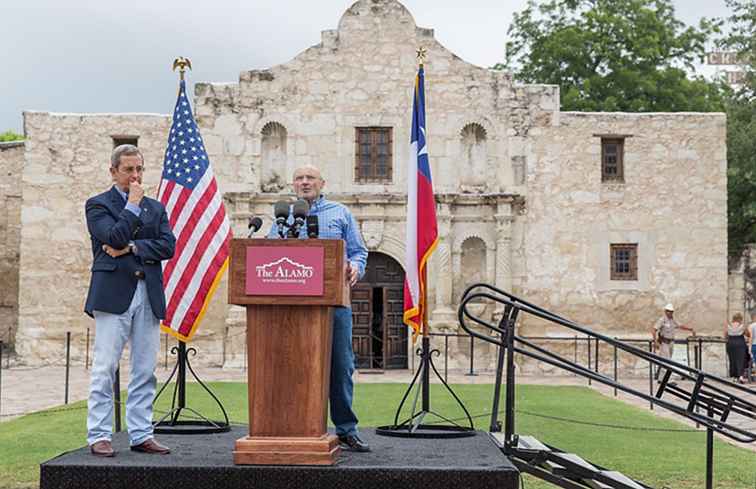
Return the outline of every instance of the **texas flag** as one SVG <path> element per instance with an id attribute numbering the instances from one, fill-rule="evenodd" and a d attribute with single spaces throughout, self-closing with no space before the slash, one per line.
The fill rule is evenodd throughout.
<path id="1" fill-rule="evenodd" d="M 426 140 L 425 101 L 424 92 L 424 70 L 421 64 L 415 81 L 410 151 L 408 169 L 408 181 L 406 266 L 406 272 L 404 288 L 404 322 L 414 330 L 413 339 L 419 334 L 427 305 L 426 272 L 427 262 L 437 243 L 438 237 L 435 204 Z"/>

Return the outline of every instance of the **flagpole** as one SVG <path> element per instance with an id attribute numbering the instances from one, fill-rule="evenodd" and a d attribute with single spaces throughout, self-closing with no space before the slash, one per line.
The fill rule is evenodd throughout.
<path id="1" fill-rule="evenodd" d="M 423 268 L 420 283 L 425 285 L 420 287 L 420 296 L 419 300 L 422 325 L 422 344 L 421 342 L 422 353 L 421 357 L 422 361 L 421 368 L 422 372 L 421 385 L 421 393 L 422 397 L 421 401 L 422 411 L 424 413 L 430 412 L 430 369 L 431 354 L 428 319 L 427 294 L 427 262 Z M 424 70 L 424 62 L 427 52 L 424 47 L 420 47 L 417 51 L 418 67 L 418 71 Z M 418 418 L 418 424 L 422 423 L 424 415 Z"/>
<path id="2" fill-rule="evenodd" d="M 423 266 L 421 283 L 426 285 L 420 289 L 421 298 L 418 299 L 421 307 L 422 335 L 424 339 L 429 337 L 428 313 L 427 300 L 427 261 L 425 268 Z M 418 69 L 420 70 L 424 69 L 424 62 L 427 55 L 427 48 L 420 46 L 417 51 Z"/>
<path id="3" fill-rule="evenodd" d="M 199 378 L 191 366 L 188 355 L 196 355 L 196 348 L 186 348 L 186 342 L 179 338 L 178 346 L 171 349 L 171 353 L 176 355 L 177 362 L 168 378 L 154 397 L 153 406 L 177 373 L 176 381 L 173 392 L 171 409 L 158 420 L 153 423 L 155 433 L 168 434 L 202 434 L 228 432 L 231 428 L 227 413 L 221 402 Z M 186 375 L 187 367 L 195 379 L 216 402 L 220 408 L 225 419 L 224 421 L 213 421 L 186 405 Z M 173 71 L 179 70 L 179 95 L 181 91 L 181 87 L 185 79 L 186 68 L 192 69 L 191 61 L 184 57 L 177 57 L 173 63 Z M 194 419 L 180 420 L 182 411 L 190 412 Z M 161 177 L 160 186 L 164 181 Z M 160 187 L 157 194 L 160 195 Z"/>
<path id="4" fill-rule="evenodd" d="M 462 402 L 435 367 L 432 357 L 440 355 L 439 349 L 431 349 L 429 329 L 427 296 L 427 275 L 428 258 L 435 246 L 435 242 L 427 250 L 423 250 L 423 257 L 418 257 L 419 265 L 412 270 L 417 274 L 419 288 L 416 302 L 412 300 L 412 310 L 411 322 L 413 329 L 413 345 L 419 332 L 422 338 L 421 347 L 415 352 L 420 358 L 420 364 L 396 411 L 393 424 L 376 428 L 376 434 L 387 436 L 435 438 L 455 438 L 475 435 L 472 418 Z M 415 134 L 425 134 L 423 66 L 427 51 L 423 46 L 417 49 L 418 69 L 413 100 L 413 122 L 411 144 L 415 152 L 422 151 L 423 158 L 427 158 L 427 143 L 423 137 L 419 140 L 415 140 Z M 469 426 L 463 426 L 456 421 L 431 410 L 430 397 L 431 371 L 433 373 L 465 414 Z M 409 417 L 403 421 L 399 422 L 403 407 L 413 390 L 415 394 Z M 412 207 L 410 195 L 413 189 L 408 189 L 408 209 Z M 424 422 L 427 417 L 434 417 L 442 421 Z M 418 398 L 422 401 L 420 411 L 416 410 Z M 408 234 L 412 223 L 409 214 L 408 210 Z M 428 168 L 427 180 L 430 185 L 431 180 Z M 408 255 L 419 251 L 408 249 Z M 434 241 L 438 238 L 434 229 Z M 419 172 L 416 167 L 411 171 Z M 431 198 L 435 199 L 432 194 L 431 184 Z M 420 141 L 424 143 L 415 145 Z"/>

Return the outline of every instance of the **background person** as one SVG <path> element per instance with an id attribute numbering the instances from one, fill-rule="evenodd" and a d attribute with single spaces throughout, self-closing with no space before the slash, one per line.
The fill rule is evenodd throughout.
<path id="1" fill-rule="evenodd" d="M 732 317 L 732 321 L 725 326 L 726 350 L 729 362 L 729 376 L 734 382 L 746 383 L 745 373 L 746 365 L 747 346 L 750 342 L 750 333 L 746 328 L 743 322 L 743 317 L 741 313 L 735 313 Z"/>
<path id="2" fill-rule="evenodd" d="M 652 331 L 653 340 L 656 347 L 657 354 L 662 357 L 667 359 L 671 359 L 674 351 L 674 342 L 677 329 L 687 330 L 695 337 L 695 331 L 688 326 L 677 323 L 674 319 L 674 306 L 669 302 L 664 309 L 664 315 L 656 321 Z M 655 379 L 658 380 L 661 369 L 659 366 L 655 373 Z"/>

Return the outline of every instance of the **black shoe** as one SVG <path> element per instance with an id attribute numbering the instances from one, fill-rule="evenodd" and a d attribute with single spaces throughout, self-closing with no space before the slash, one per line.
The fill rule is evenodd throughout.
<path id="1" fill-rule="evenodd" d="M 356 435 L 347 435 L 345 436 L 339 436 L 339 442 L 342 449 L 346 451 L 363 452 L 371 452 L 370 445 L 363 441 Z"/>

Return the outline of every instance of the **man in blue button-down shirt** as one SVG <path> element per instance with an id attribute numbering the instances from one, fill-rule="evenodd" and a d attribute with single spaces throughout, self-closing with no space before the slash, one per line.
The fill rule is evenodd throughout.
<path id="1" fill-rule="evenodd" d="M 321 193 L 325 183 L 318 168 L 309 165 L 298 168 L 294 173 L 293 186 L 298 198 L 306 200 L 310 206 L 308 215 L 318 217 L 319 238 L 330 239 L 341 239 L 345 240 L 348 265 L 348 279 L 351 287 L 364 275 L 368 253 L 359 231 L 359 226 L 349 210 L 342 204 L 327 200 Z M 336 433 L 343 449 L 362 452 L 370 451 L 369 445 L 360 439 L 357 428 L 358 419 L 352 409 L 353 391 L 354 354 L 352 347 L 352 312 L 350 307 L 335 307 L 334 311 L 331 372 L 329 397 L 331 418 L 336 428 Z M 278 237 L 277 228 L 274 224 L 268 235 L 269 239 Z M 307 238 L 307 231 L 304 225 L 300 230 L 300 238 Z"/>

